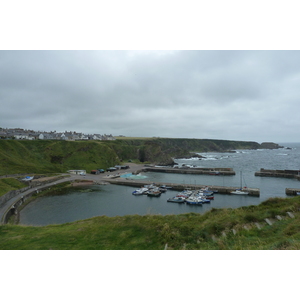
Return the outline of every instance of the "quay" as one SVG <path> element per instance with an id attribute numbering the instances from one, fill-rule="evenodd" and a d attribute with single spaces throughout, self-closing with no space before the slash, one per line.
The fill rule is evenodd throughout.
<path id="1" fill-rule="evenodd" d="M 290 188 L 286 188 L 286 195 L 292 196 L 296 196 L 298 192 L 299 193 L 300 193 L 300 189 Z"/>
<path id="2" fill-rule="evenodd" d="M 300 180 L 300 170 L 273 170 L 261 168 L 259 172 L 255 172 L 255 176 L 268 177 L 275 177 L 290 178 Z"/>
<path id="3" fill-rule="evenodd" d="M 209 185 L 189 184 L 167 183 L 165 183 L 161 182 L 157 183 L 141 180 L 137 180 L 125 179 L 118 177 L 120 178 L 103 178 L 104 181 L 113 184 L 130 186 L 139 188 L 144 186 L 145 185 L 154 184 L 158 186 L 160 186 L 164 185 L 170 187 L 174 190 L 182 191 L 186 189 L 199 189 L 204 188 L 208 186 L 211 190 L 217 191 L 220 194 L 230 194 L 231 191 L 235 191 L 238 187 L 213 186 Z M 244 189 L 244 190 L 249 192 L 248 196 L 252 196 L 259 197 L 260 195 L 260 190 L 257 188 L 246 188 L 248 189 Z"/>
<path id="4" fill-rule="evenodd" d="M 168 173 L 189 174 L 194 174 L 215 175 L 235 175 L 235 170 L 234 172 L 232 168 L 191 168 L 187 167 L 185 168 L 180 168 L 160 167 L 144 167 L 142 172 L 159 172 Z"/>

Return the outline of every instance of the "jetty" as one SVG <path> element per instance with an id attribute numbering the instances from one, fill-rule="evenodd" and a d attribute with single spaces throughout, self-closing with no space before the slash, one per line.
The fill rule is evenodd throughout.
<path id="1" fill-rule="evenodd" d="M 300 170 L 274 170 L 261 168 L 259 172 L 255 172 L 255 176 L 268 177 L 275 177 L 288 178 L 300 180 Z"/>
<path id="2" fill-rule="evenodd" d="M 239 188 L 237 187 L 214 186 L 210 185 L 190 184 L 167 183 L 161 182 L 156 183 L 143 180 L 132 180 L 128 178 L 124 179 L 120 177 L 118 178 L 103 178 L 103 180 L 107 182 L 112 184 L 123 185 L 141 188 L 142 187 L 146 185 L 153 184 L 157 186 L 167 186 L 173 189 L 174 190 L 183 191 L 181 190 L 192 189 L 201 189 L 207 187 L 211 190 L 216 191 L 220 194 L 229 194 L 233 191 L 234 191 Z M 256 188 L 248 188 L 243 190 L 249 192 L 248 196 L 252 196 L 259 197 L 260 195 L 260 189 Z"/>
<path id="3" fill-rule="evenodd" d="M 296 193 L 300 193 L 300 188 L 296 189 L 297 188 L 286 188 L 286 195 L 292 196 L 296 196 L 298 194 Z"/>
<path id="4" fill-rule="evenodd" d="M 236 175 L 235 170 L 234 172 L 232 168 L 199 168 L 183 167 L 179 168 L 165 167 L 156 167 L 148 166 L 143 168 L 143 172 L 158 172 L 167 173 L 188 174 L 193 174 L 214 175 Z"/>

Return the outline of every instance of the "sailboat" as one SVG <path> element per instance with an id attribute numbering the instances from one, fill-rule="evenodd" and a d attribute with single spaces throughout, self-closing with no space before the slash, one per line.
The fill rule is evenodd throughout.
<path id="1" fill-rule="evenodd" d="M 231 194 L 238 195 L 248 195 L 249 193 L 248 191 L 244 191 L 242 187 L 242 171 L 240 171 L 240 189 L 236 189 L 236 190 L 231 192 Z"/>

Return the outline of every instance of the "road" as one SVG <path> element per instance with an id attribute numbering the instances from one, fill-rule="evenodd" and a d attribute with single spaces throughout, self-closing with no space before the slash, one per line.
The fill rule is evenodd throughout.
<path id="1" fill-rule="evenodd" d="M 6 203 L 2 205 L 0 203 L 0 220 L 2 224 L 2 222 L 4 215 L 14 204 L 15 203 L 23 197 L 25 198 L 25 197 L 31 193 L 35 192 L 37 190 L 46 188 L 61 183 L 69 181 L 82 180 L 90 180 L 99 183 L 104 181 L 111 176 L 119 174 L 120 175 L 128 173 L 132 173 L 142 169 L 144 165 L 140 165 L 132 163 L 128 163 L 127 165 L 131 168 L 129 169 L 123 170 L 119 170 L 114 172 L 108 173 L 103 173 L 96 175 L 90 174 L 86 174 L 85 176 L 69 174 L 61 174 L 59 177 L 62 175 L 68 175 L 68 177 L 49 183 L 32 188 L 31 188 L 26 191 L 21 193 L 7 201 Z"/>

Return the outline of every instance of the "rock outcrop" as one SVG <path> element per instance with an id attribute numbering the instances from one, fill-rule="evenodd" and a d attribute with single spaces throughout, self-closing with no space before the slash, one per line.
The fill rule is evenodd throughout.
<path id="1" fill-rule="evenodd" d="M 261 149 L 276 149 L 283 148 L 283 147 L 275 143 L 271 142 L 265 142 L 261 143 Z"/>

